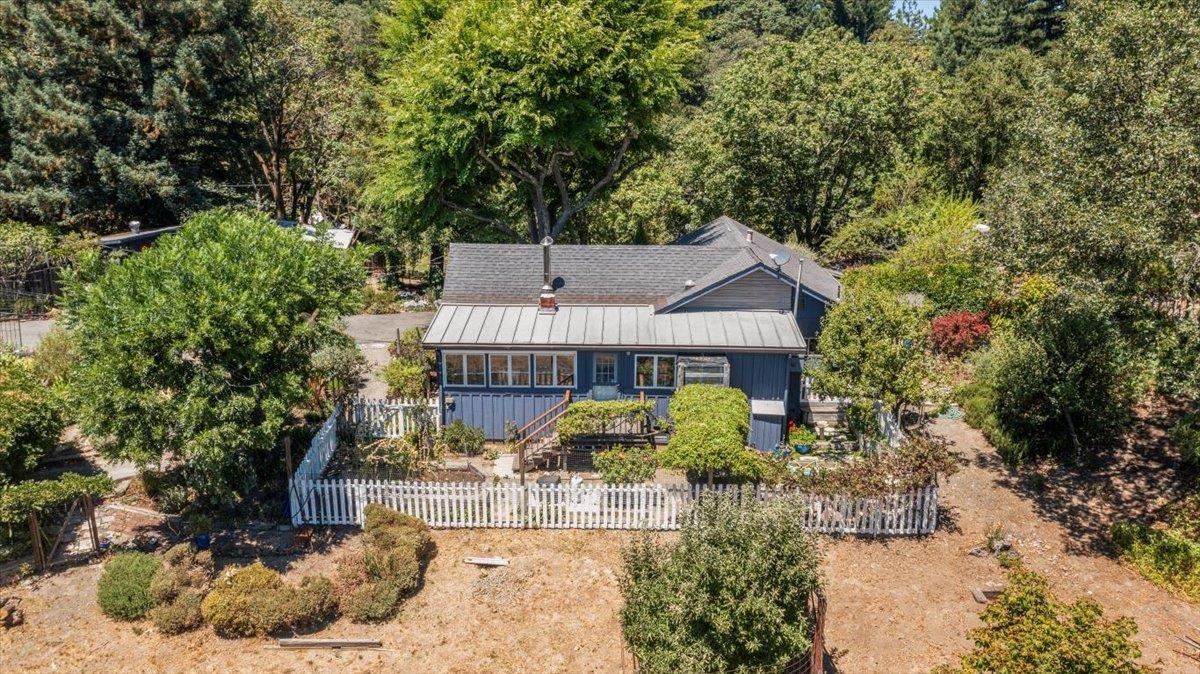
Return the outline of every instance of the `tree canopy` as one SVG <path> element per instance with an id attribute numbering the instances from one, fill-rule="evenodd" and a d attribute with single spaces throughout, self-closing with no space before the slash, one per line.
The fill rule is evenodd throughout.
<path id="1" fill-rule="evenodd" d="M 396 18 L 384 36 L 389 58 L 384 74 L 389 117 L 375 194 L 403 218 L 418 218 L 434 223 L 476 223 L 505 239 L 531 241 L 563 234 L 572 218 L 628 173 L 654 139 L 657 121 L 690 85 L 688 74 L 698 55 L 700 40 L 699 6 L 689 0 L 464 0 L 444 6 L 399 3 Z"/>
<path id="2" fill-rule="evenodd" d="M 219 502 L 247 492 L 254 484 L 255 460 L 271 447 L 293 407 L 307 400 L 306 386 L 315 371 L 313 356 L 322 346 L 349 340 L 337 330 L 341 314 L 352 312 L 362 280 L 361 266 L 343 252 L 301 239 L 297 232 L 285 230 L 262 217 L 220 209 L 195 216 L 176 234 L 160 238 L 150 250 L 108 264 L 93 284 L 74 283 L 68 290 L 68 322 L 76 348 L 70 393 L 82 429 L 106 456 L 147 464 L 165 457 L 181 461 L 187 482 L 203 499 Z"/>

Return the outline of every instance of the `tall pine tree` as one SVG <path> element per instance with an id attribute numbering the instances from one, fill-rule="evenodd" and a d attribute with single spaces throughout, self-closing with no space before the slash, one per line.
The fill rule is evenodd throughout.
<path id="1" fill-rule="evenodd" d="M 935 64 L 946 72 L 953 73 L 981 56 L 1015 46 L 1022 46 L 1037 54 L 1043 53 L 1053 41 L 1063 34 L 1067 0 L 943 0 L 931 23 L 928 37 L 933 49 Z"/>
<path id="2" fill-rule="evenodd" d="M 242 47 L 242 31 L 247 22 L 250 0 L 0 0 L 0 20 L 7 49 L 0 97 L 8 127 L 7 160 L 0 154 L 0 214 L 69 229 L 112 230 L 133 218 L 152 225 L 174 224 L 184 212 L 210 204 L 214 195 L 205 186 L 208 179 L 228 171 L 229 129 L 221 127 L 224 107 L 239 86 L 237 70 L 228 66 Z"/>

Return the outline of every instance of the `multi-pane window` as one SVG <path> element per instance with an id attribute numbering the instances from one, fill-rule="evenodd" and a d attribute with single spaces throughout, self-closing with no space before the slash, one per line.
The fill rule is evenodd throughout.
<path id="1" fill-rule="evenodd" d="M 600 386 L 612 386 L 617 384 L 616 364 L 617 358 L 616 354 L 610 353 L 596 353 L 594 359 L 594 384 Z"/>
<path id="2" fill-rule="evenodd" d="M 637 388 L 675 388 L 675 373 L 676 357 L 672 355 L 637 355 L 635 361 L 635 384 Z"/>
<path id="3" fill-rule="evenodd" d="M 483 386 L 486 382 L 485 356 L 481 353 L 444 353 L 443 379 L 446 386 Z"/>
<path id="4" fill-rule="evenodd" d="M 729 364 L 727 359 L 723 357 L 681 357 L 678 362 L 678 385 L 683 386 L 690 384 L 707 384 L 723 386 L 729 386 Z"/>
<path id="5" fill-rule="evenodd" d="M 575 383 L 575 353 L 540 353 L 534 355 L 534 386 L 539 387 L 573 387 Z"/>
<path id="6" fill-rule="evenodd" d="M 490 385 L 494 387 L 525 387 L 529 385 L 530 379 L 530 356 L 526 354 L 503 354 L 493 353 L 488 355 L 488 363 L 490 378 Z"/>

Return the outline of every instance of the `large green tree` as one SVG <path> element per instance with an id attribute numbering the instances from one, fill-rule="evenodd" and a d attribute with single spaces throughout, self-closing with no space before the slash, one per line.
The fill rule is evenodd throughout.
<path id="1" fill-rule="evenodd" d="M 174 224 L 180 215 L 213 199 L 206 179 L 225 177 L 228 166 L 221 154 L 228 150 L 229 131 L 219 121 L 234 88 L 228 66 L 241 49 L 248 0 L 152 0 L 148 2 L 93 0 L 3 0 L 0 4 L 6 55 L 1 58 L 5 83 L 0 92 L 9 130 L 9 157 L 0 168 L 0 209 L 13 217 L 72 228 L 111 229 L 133 218 L 152 224 Z"/>
<path id="2" fill-rule="evenodd" d="M 388 56 L 384 90 L 389 115 L 376 194 L 406 228 L 413 222 L 463 225 L 472 221 L 504 239 L 533 241 L 562 234 L 573 217 L 628 174 L 655 136 L 655 124 L 689 86 L 689 74 L 701 43 L 699 5 L 691 0 L 465 0 L 445 6 L 404 0 L 397 5 L 383 37 Z"/>
<path id="3" fill-rule="evenodd" d="M 915 52 L 893 42 L 861 44 L 845 31 L 829 29 L 815 32 L 801 42 L 774 41 L 728 69 L 692 124 L 681 133 L 679 152 L 685 169 L 678 176 L 705 217 L 724 213 L 784 240 L 792 238 L 816 246 L 870 202 L 873 190 L 915 140 L 932 88 Z"/>
<path id="4" fill-rule="evenodd" d="M 990 56 L 1009 47 L 1020 46 L 1039 54 L 1044 53 L 1055 40 L 1063 35 L 1067 0 L 943 0 L 930 23 L 927 38 L 933 50 L 935 63 L 946 72 L 954 72 L 982 56 Z"/>
<path id="5" fill-rule="evenodd" d="M 372 47 L 377 35 L 372 9 L 367 3 L 320 0 L 254 0 L 251 29 L 233 67 L 243 78 L 244 89 L 234 102 L 234 114 L 250 133 L 242 147 L 261 207 L 278 218 L 308 220 L 316 207 L 335 217 L 353 208 L 366 177 L 369 135 L 378 130 L 378 108 L 371 79 L 377 63 Z"/>
<path id="6" fill-rule="evenodd" d="M 282 229 L 264 217 L 219 210 L 196 215 L 177 234 L 162 238 L 149 250 L 107 265 L 95 283 L 72 283 L 68 289 L 66 319 L 76 346 L 70 392 L 82 428 L 106 456 L 147 464 L 165 457 L 182 465 L 187 483 L 209 502 L 222 502 L 254 486 L 256 460 L 271 448 L 288 414 L 309 397 L 306 386 L 318 371 L 312 356 L 325 346 L 348 342 L 338 330 L 339 316 L 356 308 L 363 268 L 344 252 L 303 240 L 296 231 Z"/>

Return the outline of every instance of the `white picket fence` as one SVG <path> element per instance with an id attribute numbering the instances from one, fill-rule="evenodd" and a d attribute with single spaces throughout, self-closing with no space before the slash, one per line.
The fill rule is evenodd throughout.
<path id="1" fill-rule="evenodd" d="M 931 534 L 937 527 L 938 486 L 934 485 L 880 498 L 831 497 L 806 494 L 784 488 L 764 487 L 640 484 L 614 485 L 517 485 L 478 483 L 410 482 L 371 480 L 301 480 L 297 481 L 298 492 L 308 495 L 299 504 L 297 524 L 362 525 L 364 505 L 375 502 L 422 519 L 434 528 L 504 528 L 677 530 L 686 521 L 696 502 L 708 494 L 731 492 L 762 501 L 790 498 L 806 528 L 813 532 L 886 536 Z"/>

